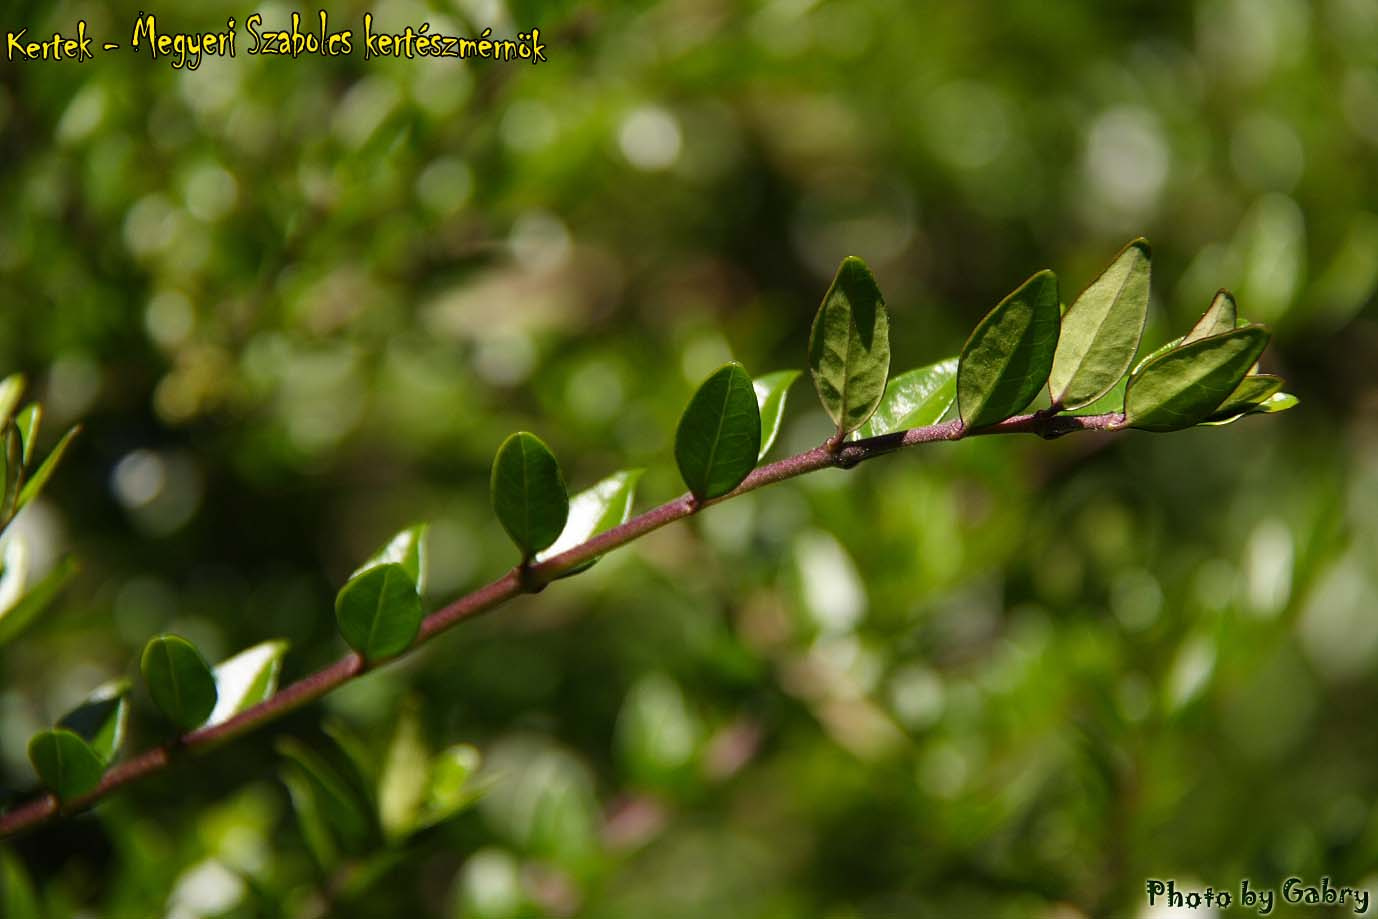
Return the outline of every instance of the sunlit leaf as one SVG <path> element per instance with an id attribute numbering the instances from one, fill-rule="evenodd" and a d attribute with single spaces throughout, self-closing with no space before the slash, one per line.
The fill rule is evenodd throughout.
<path id="1" fill-rule="evenodd" d="M 80 797 L 96 788 L 104 772 L 106 764 L 91 746 L 73 731 L 63 728 L 54 728 L 41 731 L 34 735 L 28 744 L 28 755 L 34 768 L 44 785 L 65 803 Z"/>
<path id="2" fill-rule="evenodd" d="M 536 555 L 536 561 L 542 561 L 583 543 L 593 536 L 629 520 L 633 505 L 636 485 L 642 474 L 642 469 L 619 471 L 601 480 L 593 486 L 578 493 L 570 499 L 568 520 L 558 540 L 549 547 Z M 596 559 L 564 572 L 562 577 L 585 570 L 593 564 Z"/>
<path id="3" fill-rule="evenodd" d="M 569 511 L 568 493 L 558 462 L 546 444 L 532 433 L 518 432 L 508 437 L 499 448 L 492 467 L 491 482 L 491 503 L 501 524 L 526 560 L 556 542 L 565 526 Z"/>
<path id="4" fill-rule="evenodd" d="M 1052 404 L 1073 410 L 1093 402 L 1112 388 L 1125 374 L 1133 360 L 1147 316 L 1150 281 L 1150 252 L 1146 240 L 1137 239 L 1127 245 L 1104 272 L 1074 301 L 1063 317 L 1049 380 Z"/>
<path id="5" fill-rule="evenodd" d="M 873 275 L 861 259 L 849 256 L 842 263 L 815 317 L 809 341 L 809 368 L 822 403 L 841 437 L 856 429 L 868 419 L 883 396 L 890 365 L 887 309 Z"/>
<path id="6" fill-rule="evenodd" d="M 1056 276 L 1045 269 L 1028 279 L 984 317 L 964 346 L 959 362 L 957 384 L 959 412 L 965 427 L 976 428 L 996 423 L 1017 413 L 1031 403 L 1047 381 L 1058 340 L 1060 313 Z"/>
<path id="7" fill-rule="evenodd" d="M 377 792 L 379 820 L 384 834 L 391 839 L 400 838 L 412 830 L 426 796 L 430 770 L 430 753 L 423 736 L 416 703 L 403 704 L 395 722 L 395 727 L 383 761 Z"/>
<path id="8" fill-rule="evenodd" d="M 1151 361 L 1131 378 L 1126 393 L 1125 412 L 1128 425 L 1144 430 L 1169 431 L 1192 426 L 1208 419 L 1237 386 L 1267 345 L 1269 334 L 1262 326 L 1251 326 L 1185 344 Z"/>
<path id="9" fill-rule="evenodd" d="M 955 401 L 958 359 L 954 357 L 905 372 L 891 378 L 887 384 L 884 396 L 871 417 L 855 434 L 858 438 L 875 436 L 935 424 L 945 416 Z"/>
<path id="10" fill-rule="evenodd" d="M 801 374 L 799 370 L 784 370 L 766 374 L 753 379 L 753 386 L 757 399 L 761 419 L 762 433 L 758 461 L 765 456 L 773 444 L 778 434 L 784 413 L 787 394 L 790 387 Z"/>
<path id="11" fill-rule="evenodd" d="M 404 651 L 416 638 L 422 618 L 421 604 L 414 581 L 400 563 L 386 563 L 369 569 L 351 579 L 338 593 L 336 601 L 337 622 L 342 635 L 350 646 L 370 661 L 391 657 Z"/>
<path id="12" fill-rule="evenodd" d="M 37 498 L 54 473 L 81 427 L 77 426 L 68 430 L 34 473 L 25 483 L 18 499 L 18 507 L 22 508 Z"/>
<path id="13" fill-rule="evenodd" d="M 61 719 L 57 726 L 71 731 L 83 739 L 105 764 L 109 764 L 114 758 L 122 742 L 127 722 L 127 698 L 129 683 L 123 679 L 96 690 L 84 702 Z"/>
<path id="14" fill-rule="evenodd" d="M 146 646 L 141 661 L 141 671 L 154 702 L 163 714 L 180 730 L 189 731 L 203 724 L 214 709 L 217 699 L 216 681 L 208 665 L 197 649 L 187 639 L 164 633 L 151 639 Z"/>
<path id="15" fill-rule="evenodd" d="M 283 640 L 272 640 L 255 645 L 215 665 L 213 673 L 217 691 L 217 701 L 207 721 L 208 726 L 223 723 L 239 713 L 267 700 L 276 692 L 283 657 L 288 649 L 288 643 Z"/>
<path id="16" fill-rule="evenodd" d="M 413 828 L 419 829 L 440 823 L 460 813 L 480 797 L 483 792 L 482 784 L 473 782 L 481 764 L 480 752 L 471 745 L 459 744 L 442 751 L 433 758 L 425 802 Z"/>
<path id="17" fill-rule="evenodd" d="M 1227 425 L 1248 415 L 1274 413 L 1287 410 L 1297 404 L 1296 397 L 1280 391 L 1285 382 L 1278 376 L 1259 374 L 1252 374 L 1245 377 L 1235 390 L 1204 424 L 1215 426 Z"/>
<path id="18" fill-rule="evenodd" d="M 730 362 L 712 373 L 694 394 L 680 419 L 675 440 L 675 455 L 682 478 L 692 494 L 700 500 L 712 499 L 728 493 L 737 487 L 755 467 L 760 452 L 761 422 L 758 404 L 751 379 L 740 363 Z"/>
<path id="19" fill-rule="evenodd" d="M 12 374 L 0 381 L 0 427 L 4 426 L 14 415 L 25 386 L 25 378 L 19 374 Z"/>
<path id="20" fill-rule="evenodd" d="M 0 529 L 4 528 L 22 506 L 22 495 L 27 489 L 24 485 L 23 447 L 18 429 L 11 423 L 6 423 L 0 430 Z"/>
<path id="21" fill-rule="evenodd" d="M 33 449 L 42 419 L 42 407 L 37 403 L 30 403 L 15 416 L 15 424 L 20 434 L 22 442 L 22 461 L 27 466 L 32 460 Z"/>
<path id="22" fill-rule="evenodd" d="M 1217 292 L 1208 309 L 1188 333 L 1181 340 L 1181 344 L 1187 344 L 1209 337 L 1226 333 L 1235 329 L 1238 324 L 1238 314 L 1236 302 L 1230 292 L 1222 289 Z"/>
<path id="23" fill-rule="evenodd" d="M 418 593 L 424 593 L 427 557 L 425 544 L 428 524 L 418 524 L 405 529 L 396 534 L 381 548 L 351 574 L 352 578 L 371 568 L 388 563 L 396 563 L 401 565 L 416 585 Z"/>
<path id="24" fill-rule="evenodd" d="M 79 570 L 78 564 L 70 557 L 64 557 L 42 578 L 36 583 L 26 587 L 12 602 L 3 600 L 7 596 L 5 586 L 8 570 L 0 581 L 0 648 L 17 637 L 47 608 L 56 596 L 71 580 Z M 19 540 L 12 540 L 11 547 Z"/>

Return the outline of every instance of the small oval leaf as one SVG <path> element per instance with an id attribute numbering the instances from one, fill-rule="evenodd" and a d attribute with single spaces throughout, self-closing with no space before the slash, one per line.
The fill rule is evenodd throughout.
<path id="1" fill-rule="evenodd" d="M 1063 317 L 1049 381 L 1052 404 L 1067 409 L 1076 409 L 1095 401 L 1115 386 L 1129 368 L 1138 347 L 1147 316 L 1150 282 L 1150 248 L 1141 237 L 1128 244 L 1102 273 L 1074 302 Z"/>
<path id="2" fill-rule="evenodd" d="M 883 298 L 871 272 L 861 259 L 849 256 L 842 263 L 815 317 L 809 343 L 809 368 L 823 405 L 836 426 L 839 438 L 858 428 L 868 419 L 883 396 L 890 365 L 888 317 Z"/>
<path id="3" fill-rule="evenodd" d="M 973 428 L 998 423 L 1028 406 L 1047 382 L 1059 336 L 1060 310 L 1056 275 L 1045 269 L 1029 278 L 984 317 L 964 346 L 959 362 L 957 384 L 959 412 L 964 425 Z"/>
<path id="4" fill-rule="evenodd" d="M 425 539 L 428 528 L 428 524 L 418 524 L 398 532 L 382 547 L 352 573 L 351 578 L 373 567 L 389 563 L 400 563 L 417 586 L 417 593 L 424 593 L 426 572 L 426 559 Z"/>
<path id="5" fill-rule="evenodd" d="M 96 788 L 105 770 L 105 764 L 92 747 L 73 731 L 63 728 L 55 728 L 38 732 L 31 739 L 28 746 L 29 758 L 40 779 L 64 804 L 85 795 Z"/>
<path id="6" fill-rule="evenodd" d="M 636 485 L 642 474 L 643 469 L 618 471 L 570 498 L 568 521 L 557 541 L 535 556 L 538 563 L 583 543 L 597 534 L 625 522 L 630 517 Z M 584 570 L 594 562 L 591 561 L 561 574 L 565 576 Z"/>
<path id="7" fill-rule="evenodd" d="M 725 495 L 737 487 L 755 467 L 760 452 L 761 418 L 752 380 L 740 363 L 729 362 L 710 374 L 694 394 L 680 419 L 675 440 L 676 459 L 682 478 L 697 500 L 707 500 Z"/>
<path id="8" fill-rule="evenodd" d="M 872 416 L 856 433 L 857 438 L 871 437 L 908 429 L 936 424 L 946 415 L 956 398 L 956 378 L 958 359 L 953 357 L 942 361 L 908 371 L 891 378 L 886 387 L 885 394 Z"/>
<path id="9" fill-rule="evenodd" d="M 1267 345 L 1269 334 L 1261 325 L 1247 327 L 1185 344 L 1147 363 L 1128 383 L 1125 400 L 1126 423 L 1130 426 L 1149 431 L 1171 431 L 1193 426 L 1208 419 L 1237 386 Z"/>
<path id="10" fill-rule="evenodd" d="M 399 654 L 412 644 L 418 633 L 422 617 L 420 601 L 414 581 L 400 563 L 386 563 L 368 569 L 353 578 L 340 590 L 336 600 L 337 622 L 342 635 L 351 647 L 370 662 Z"/>
<path id="11" fill-rule="evenodd" d="M 568 493 L 559 465 L 550 449 L 535 434 L 519 432 L 508 437 L 499 448 L 492 467 L 491 484 L 492 505 L 503 527 L 520 550 L 524 561 L 554 543 L 565 527 L 569 510 Z"/>
<path id="12" fill-rule="evenodd" d="M 217 690 L 213 674 L 203 657 L 191 643 L 179 636 L 165 634 L 153 637 L 146 646 L 141 661 L 141 671 L 155 704 L 174 725 L 184 731 L 194 730 L 205 722 L 214 708 L 217 700 Z"/>
<path id="13" fill-rule="evenodd" d="M 778 434 L 783 416 L 788 390 L 801 374 L 799 370 L 784 370 L 770 373 L 753 379 L 753 387 L 757 398 L 762 427 L 761 445 L 758 456 L 758 461 L 763 458 L 773 444 Z"/>
<path id="14" fill-rule="evenodd" d="M 217 697 L 216 705 L 207 721 L 207 725 L 216 725 L 224 722 L 243 711 L 267 700 L 276 692 L 283 658 L 288 648 L 286 640 L 273 640 L 257 644 L 217 664 L 214 669 Z"/>
<path id="15" fill-rule="evenodd" d="M 1209 337 L 1232 331 L 1238 326 L 1238 314 L 1236 302 L 1229 291 L 1221 289 L 1215 295 L 1208 309 L 1181 341 L 1183 345 Z"/>
<path id="16" fill-rule="evenodd" d="M 71 731 L 83 739 L 107 766 L 114 758 L 123 739 L 127 723 L 127 696 L 129 685 L 127 681 L 121 680 L 97 689 L 84 702 L 61 719 L 57 726 Z"/>

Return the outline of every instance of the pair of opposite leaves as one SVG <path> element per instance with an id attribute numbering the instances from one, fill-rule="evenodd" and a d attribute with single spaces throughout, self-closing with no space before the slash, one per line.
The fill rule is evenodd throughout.
<path id="1" fill-rule="evenodd" d="M 1191 333 L 1152 353 L 1125 379 L 1139 346 L 1149 303 L 1150 251 L 1146 240 L 1131 241 L 1063 315 L 1054 272 L 1037 272 L 987 314 L 969 338 L 955 364 L 955 396 L 965 429 L 993 425 L 1028 407 L 1046 386 L 1053 411 L 1074 410 L 1097 402 L 1126 380 L 1121 403 L 1126 425 L 1156 432 L 1227 421 L 1254 411 L 1279 411 L 1295 403 L 1276 378 L 1248 374 L 1269 341 L 1266 328 L 1236 322 L 1233 299 L 1223 290 Z M 887 396 L 890 364 L 888 315 L 875 279 L 861 259 L 845 258 L 815 317 L 809 343 L 809 367 L 822 403 L 836 425 L 835 446 L 853 432 L 874 433 L 867 424 Z M 712 373 L 696 391 L 676 428 L 675 454 L 681 474 L 695 501 L 711 500 L 733 491 L 752 472 L 778 427 L 778 413 L 763 438 L 761 380 L 754 383 L 742 366 L 732 361 Z M 570 502 L 558 464 L 548 447 L 535 435 L 519 431 L 503 443 L 493 464 L 492 497 L 498 518 L 528 562 L 556 542 L 565 528 Z M 948 361 L 919 370 L 913 384 L 933 388 L 954 369 Z M 783 371 L 778 379 L 777 414 L 795 372 Z"/>
<path id="2" fill-rule="evenodd" d="M 286 642 L 267 641 L 248 649 L 211 668 L 193 644 L 177 636 L 164 634 L 149 640 L 141 659 L 141 671 L 154 704 L 181 733 L 218 724 L 270 697 L 275 692 Z M 95 789 L 121 745 L 127 720 L 128 680 L 101 687 L 52 727 L 31 737 L 27 752 L 40 778 L 65 804 Z"/>

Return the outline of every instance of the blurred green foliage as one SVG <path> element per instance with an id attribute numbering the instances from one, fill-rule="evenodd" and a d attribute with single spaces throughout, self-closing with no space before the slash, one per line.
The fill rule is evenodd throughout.
<path id="1" fill-rule="evenodd" d="M 25 743 L 109 679 L 131 678 L 150 635 L 175 631 L 216 661 L 266 639 L 287 639 L 286 682 L 343 653 L 331 611 L 335 590 L 389 533 L 430 520 L 428 608 L 507 569 L 513 554 L 488 506 L 489 463 L 503 436 L 527 428 L 550 443 L 574 492 L 621 468 L 642 467 L 641 505 L 677 494 L 673 430 L 694 385 L 731 357 L 754 369 L 803 368 L 810 322 L 839 258 L 865 257 L 886 295 L 897 371 L 955 354 L 976 319 L 1036 268 L 1055 266 L 1070 298 L 1135 234 L 1154 241 L 1154 287 L 1144 353 L 1190 325 L 1222 285 L 1275 334 L 1263 369 L 1284 371 L 1304 407 L 1279 418 L 1175 434 L 961 442 L 804 479 L 736 500 L 606 558 L 589 572 L 473 623 L 285 720 L 0 851 L 6 915 L 796 917 L 1137 915 L 1146 876 L 1235 888 L 1242 876 L 1274 887 L 1291 874 L 1378 889 L 1378 746 L 1363 726 L 1378 697 L 1378 502 L 1375 286 L 1378 282 L 1378 9 L 1363 0 L 1226 0 L 1118 4 L 785 0 L 588 4 L 471 0 L 367 6 L 390 31 L 429 20 L 436 32 L 542 30 L 548 64 L 237 56 L 183 72 L 125 49 L 84 64 L 5 63 L 0 87 L 0 369 L 28 373 L 45 405 L 40 454 L 73 422 L 85 426 L 44 495 L 17 519 L 37 578 L 70 550 L 84 566 L 57 604 L 0 653 L 0 777 L 9 800 L 33 790 Z M 6 4 L 2 29 L 73 30 L 126 44 L 135 4 Z M 809 398 L 788 405 L 777 451 L 816 446 L 834 429 Z M 164 29 L 216 29 L 251 7 L 173 2 L 155 9 Z M 126 751 L 163 739 L 151 698 L 134 691 Z M 329 6 L 331 21 L 358 28 L 364 4 Z M 267 24 L 285 24 L 290 5 L 257 6 Z"/>

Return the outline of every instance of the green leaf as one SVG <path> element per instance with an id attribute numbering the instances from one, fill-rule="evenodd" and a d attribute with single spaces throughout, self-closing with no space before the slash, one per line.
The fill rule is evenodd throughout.
<path id="1" fill-rule="evenodd" d="M 399 563 L 416 584 L 418 594 L 424 592 L 426 572 L 427 555 L 424 542 L 429 525 L 423 523 L 405 529 L 397 533 L 381 548 L 351 574 L 351 579 L 371 568 L 388 563 Z"/>
<path id="2" fill-rule="evenodd" d="M 756 396 L 762 424 L 762 437 L 757 461 L 763 458 L 773 444 L 778 434 L 783 416 L 788 390 L 801 374 L 799 370 L 783 370 L 763 375 L 753 380 L 753 386 Z"/>
<path id="3" fill-rule="evenodd" d="M 31 739 L 28 746 L 29 758 L 41 781 L 64 803 L 68 803 L 96 789 L 105 770 L 105 763 L 92 747 L 73 731 L 65 728 L 54 728 L 38 732 Z"/>
<path id="4" fill-rule="evenodd" d="M 712 373 L 696 391 L 681 417 L 676 434 L 675 453 L 681 477 L 697 500 L 707 500 L 725 495 L 737 487 L 755 467 L 760 452 L 761 422 L 759 407 L 751 379 L 740 363 L 729 362 Z"/>
<path id="5" fill-rule="evenodd" d="M 146 646 L 141 659 L 141 670 L 154 702 L 166 717 L 181 731 L 194 730 L 205 722 L 217 703 L 217 690 L 214 677 L 205 660 L 192 644 L 179 636 L 164 634 L 153 637 Z"/>
<path id="6" fill-rule="evenodd" d="M 1267 345 L 1269 334 L 1261 325 L 1247 327 L 1185 344 L 1147 363 L 1129 382 L 1125 403 L 1126 423 L 1130 426 L 1149 431 L 1170 431 L 1193 426 L 1208 419 L 1237 386 Z"/>
<path id="7" fill-rule="evenodd" d="M 216 704 L 206 722 L 208 726 L 219 724 L 268 699 L 276 692 L 283 658 L 289 646 L 285 640 L 272 640 L 257 644 L 217 664 L 213 672 L 217 693 Z"/>
<path id="8" fill-rule="evenodd" d="M 413 701 L 403 704 L 395 720 L 396 724 L 381 769 L 377 790 L 378 813 L 381 828 L 388 839 L 398 839 L 410 833 L 414 826 L 425 798 L 430 770 L 430 753 L 423 736 L 417 704 Z"/>
<path id="9" fill-rule="evenodd" d="M 10 421 L 22 395 L 25 385 L 25 378 L 20 374 L 13 374 L 0 381 L 0 428 Z"/>
<path id="10" fill-rule="evenodd" d="M 79 566 L 72 557 L 64 557 L 45 576 L 9 605 L 3 599 L 4 587 L 0 585 L 0 647 L 13 640 L 37 618 L 38 614 L 45 610 L 56 596 L 78 572 Z"/>
<path id="11" fill-rule="evenodd" d="M 24 477 L 24 469 L 22 457 L 23 447 L 18 430 L 12 423 L 6 423 L 0 431 L 0 530 L 5 527 L 22 506 L 21 500 Z"/>
<path id="12" fill-rule="evenodd" d="M 53 474 L 72 441 L 80 430 L 80 426 L 75 426 L 66 432 L 33 475 L 25 484 L 19 496 L 17 507 L 21 509 L 37 498 Z"/>
<path id="13" fill-rule="evenodd" d="M 957 375 L 958 406 L 963 423 L 967 428 L 981 427 L 999 422 L 1019 412 L 1033 400 L 1047 381 L 1058 340 L 1060 313 L 1056 275 L 1048 269 L 1034 275 L 1008 296 L 982 319 L 962 350 Z"/>
<path id="14" fill-rule="evenodd" d="M 401 564 L 388 563 L 368 569 L 351 579 L 336 596 L 336 611 L 338 626 L 347 643 L 369 661 L 395 656 L 411 645 L 418 633 L 422 617 L 420 601 L 415 584 Z"/>
<path id="15" fill-rule="evenodd" d="M 435 825 L 457 815 L 480 797 L 483 788 L 471 782 L 481 764 L 480 752 L 471 745 L 460 744 L 449 747 L 433 758 L 425 802 L 414 826 L 416 830 Z"/>
<path id="16" fill-rule="evenodd" d="M 0 848 L 0 915 L 10 919 L 41 919 L 41 913 L 36 892 L 22 862 L 7 848 Z"/>
<path id="17" fill-rule="evenodd" d="M 905 372 L 890 379 L 886 387 L 885 394 L 873 415 L 856 433 L 857 438 L 877 436 L 907 429 L 935 424 L 948 412 L 956 398 L 956 378 L 958 359 L 954 357 Z"/>
<path id="18" fill-rule="evenodd" d="M 1236 302 L 1229 291 L 1222 289 L 1217 292 L 1208 309 L 1188 333 L 1181 340 L 1181 344 L 1187 344 L 1206 338 L 1232 331 L 1238 326 L 1238 314 Z"/>
<path id="19" fill-rule="evenodd" d="M 844 259 L 815 317 L 809 343 L 809 368 L 824 408 L 836 425 L 839 439 L 857 428 L 868 419 L 883 396 L 890 365 L 888 317 L 883 298 L 869 269 L 860 258 L 849 257 Z"/>
<path id="20" fill-rule="evenodd" d="M 19 431 L 23 445 L 22 460 L 26 466 L 30 463 L 42 416 L 42 407 L 37 403 L 29 403 L 15 418 L 15 424 Z"/>
<path id="21" fill-rule="evenodd" d="M 1262 374 L 1250 374 L 1244 378 L 1235 390 L 1203 424 L 1222 427 L 1250 414 L 1282 412 L 1298 403 L 1295 397 L 1280 391 L 1285 382 L 1280 377 Z M 1279 395 L 1284 398 L 1274 401 Z"/>
<path id="22" fill-rule="evenodd" d="M 644 470 L 637 469 L 616 472 L 570 499 L 568 520 L 559 538 L 550 546 L 535 556 L 535 561 L 544 561 L 580 544 L 597 534 L 625 522 L 630 517 L 637 483 Z M 594 563 L 595 559 L 562 573 L 560 578 L 584 571 Z"/>
<path id="23" fill-rule="evenodd" d="M 499 448 L 492 467 L 491 484 L 492 505 L 503 527 L 521 552 L 524 561 L 532 558 L 537 552 L 550 546 L 557 540 L 565 526 L 569 511 L 568 493 L 558 462 L 546 444 L 532 433 L 518 432 L 508 437 Z"/>
<path id="24" fill-rule="evenodd" d="M 102 687 L 91 694 L 84 702 L 61 719 L 56 726 L 72 731 L 85 741 L 104 764 L 108 765 L 113 759 L 123 739 L 127 723 L 127 698 L 129 683 L 124 679 Z"/>
<path id="25" fill-rule="evenodd" d="M 1114 387 L 1129 368 L 1139 344 L 1147 316 L 1150 282 L 1150 248 L 1141 237 L 1128 244 L 1098 278 L 1090 284 L 1074 302 L 1063 317 L 1049 380 L 1052 405 L 1074 410 L 1093 402 Z"/>
<path id="26" fill-rule="evenodd" d="M 370 802 L 324 757 L 294 738 L 284 736 L 276 744 L 278 752 L 294 764 L 309 784 L 321 819 L 332 827 L 350 851 L 358 851 L 368 844 L 374 834 L 375 825 Z"/>

